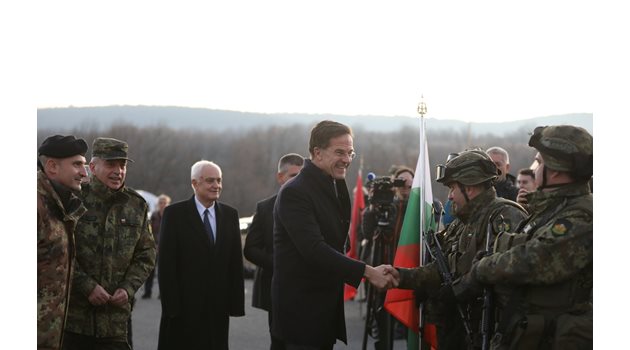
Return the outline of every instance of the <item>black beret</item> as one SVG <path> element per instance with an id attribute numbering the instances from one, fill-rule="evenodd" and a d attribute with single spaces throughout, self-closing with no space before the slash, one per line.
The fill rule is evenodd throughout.
<path id="1" fill-rule="evenodd" d="M 89 145 L 82 139 L 78 139 L 71 135 L 67 136 L 57 135 L 47 137 L 38 149 L 38 155 L 43 155 L 55 158 L 65 158 L 77 155 L 85 156 Z"/>

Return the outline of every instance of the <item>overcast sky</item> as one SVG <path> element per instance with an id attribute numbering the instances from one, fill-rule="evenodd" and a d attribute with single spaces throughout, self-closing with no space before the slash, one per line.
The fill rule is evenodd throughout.
<path id="1" fill-rule="evenodd" d="M 257 112 L 291 112 L 414 116 L 422 94 L 432 118 L 472 121 L 501 121 L 577 112 L 593 112 L 591 59 L 593 54 L 588 48 L 594 36 L 590 23 L 591 8 L 570 2 L 530 1 L 519 4 L 503 1 L 478 2 L 418 1 L 232 1 L 172 1 L 40 2 L 34 18 L 41 30 L 37 30 L 36 107 L 121 105 L 170 105 Z"/>

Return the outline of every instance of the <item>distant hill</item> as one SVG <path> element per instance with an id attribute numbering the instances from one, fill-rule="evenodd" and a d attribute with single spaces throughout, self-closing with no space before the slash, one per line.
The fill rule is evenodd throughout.
<path id="1" fill-rule="evenodd" d="M 418 123 L 417 118 L 402 116 L 349 116 L 345 115 L 284 113 L 270 114 L 196 108 L 164 106 L 108 106 L 104 107 L 78 107 L 37 109 L 37 129 L 69 130 L 79 127 L 90 127 L 98 130 L 107 128 L 119 122 L 129 123 L 141 127 L 164 125 L 176 129 L 245 130 L 276 125 L 311 124 L 324 119 L 331 119 L 347 124 L 356 129 L 361 128 L 372 131 L 390 132 L 409 127 L 417 127 Z M 577 113 L 564 115 L 544 116 L 523 120 L 494 123 L 470 123 L 454 120 L 440 120 L 427 117 L 427 129 L 431 131 L 451 130 L 465 132 L 469 129 L 472 135 L 487 134 L 499 135 L 515 131 L 522 128 L 531 129 L 539 125 L 570 124 L 583 127 L 593 134 L 593 113 Z"/>

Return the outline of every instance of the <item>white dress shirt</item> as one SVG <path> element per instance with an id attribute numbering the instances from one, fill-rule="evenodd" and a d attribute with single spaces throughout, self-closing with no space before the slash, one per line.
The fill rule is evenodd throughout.
<path id="1" fill-rule="evenodd" d="M 195 195 L 195 200 L 196 206 L 202 222 L 204 221 L 204 213 L 206 209 L 208 209 L 209 214 L 209 218 L 210 224 L 212 228 L 214 238 L 214 242 L 216 242 L 217 233 L 216 226 L 215 203 L 215 202 L 208 208 L 205 207 L 197 198 Z"/>

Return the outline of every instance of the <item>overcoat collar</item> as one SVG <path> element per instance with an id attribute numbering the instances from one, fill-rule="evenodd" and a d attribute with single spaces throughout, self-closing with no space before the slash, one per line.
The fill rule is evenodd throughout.
<path id="1" fill-rule="evenodd" d="M 322 190 L 326 196 L 331 197 L 338 205 L 342 205 L 346 199 L 349 201 L 348 191 L 345 179 L 335 179 L 316 166 L 310 159 L 306 159 L 303 170 L 306 176 L 315 180 L 318 188 Z"/>

